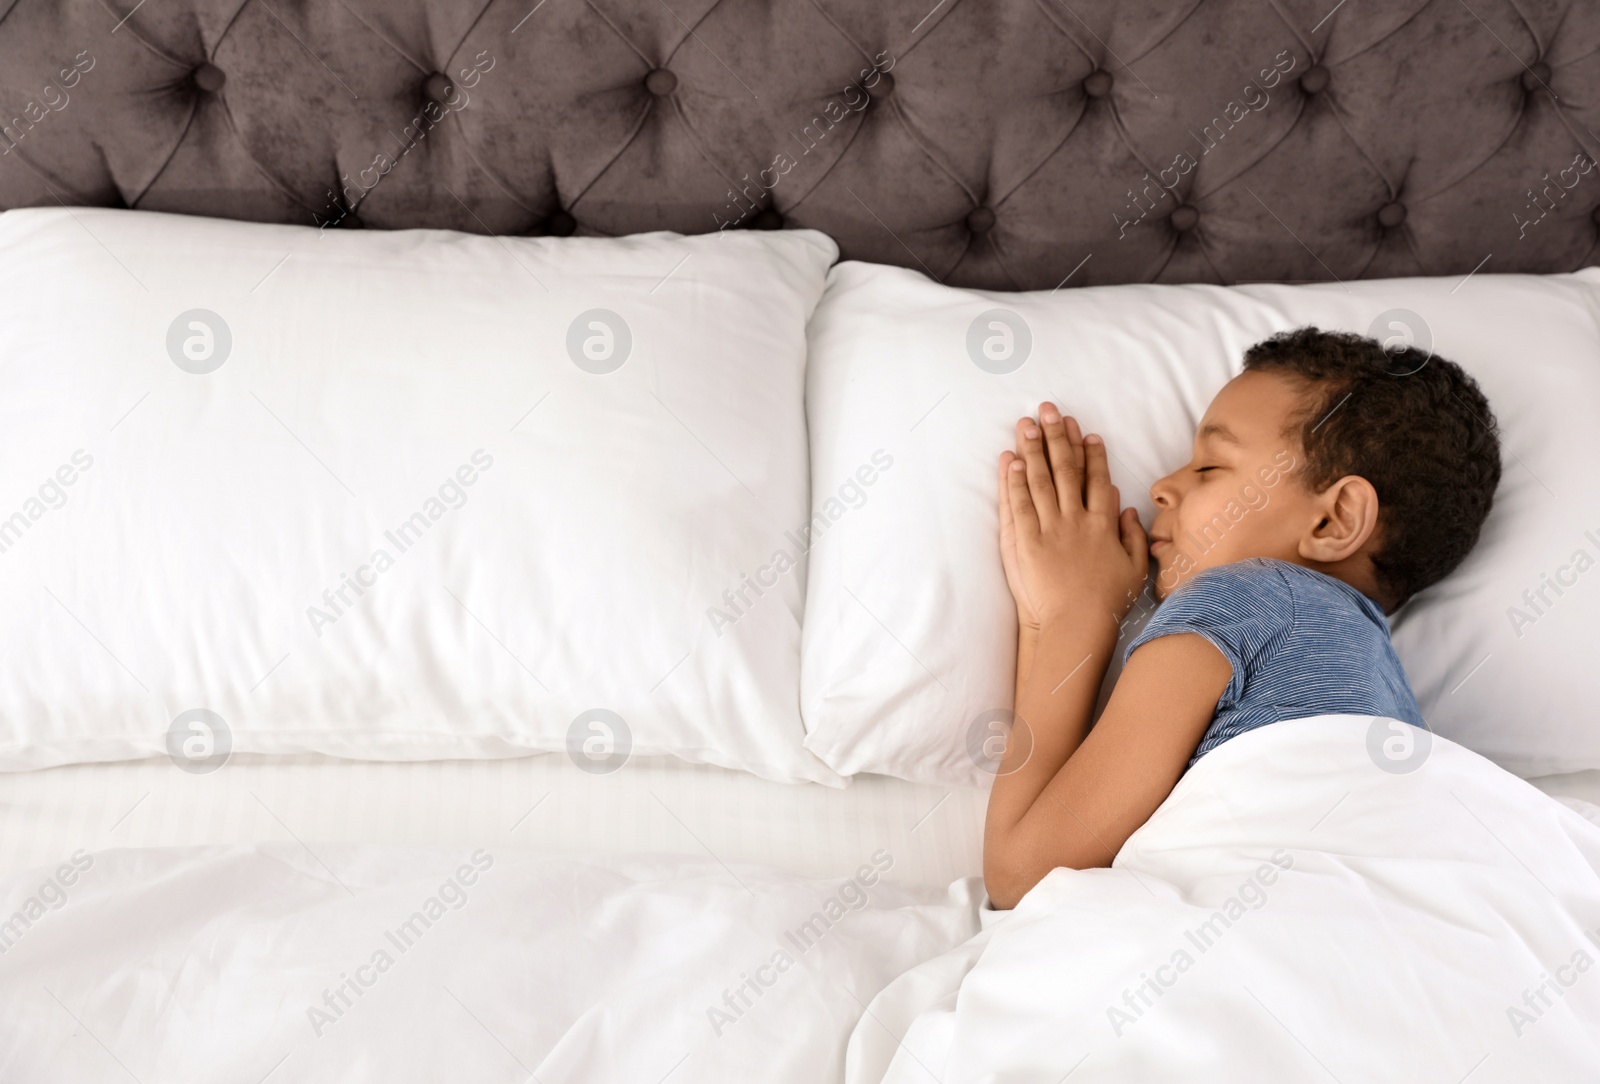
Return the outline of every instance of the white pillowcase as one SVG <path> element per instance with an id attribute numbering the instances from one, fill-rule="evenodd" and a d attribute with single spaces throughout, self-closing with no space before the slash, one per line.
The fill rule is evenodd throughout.
<path id="1" fill-rule="evenodd" d="M 761 574 L 807 511 L 803 329 L 838 250 L 813 230 L 567 240 L 481 237 L 438 231 L 362 233 L 224 222 L 149 213 L 50 209 L 0 215 L 0 655 L 0 769 L 173 754 L 193 769 L 209 767 L 223 749 L 280 754 L 308 751 L 366 759 L 484 758 L 567 748 L 588 771 L 608 771 L 630 755 L 670 754 L 786 780 L 839 781 L 805 749 L 796 696 L 804 566 Z"/>
<path id="2" fill-rule="evenodd" d="M 913 271 L 849 262 L 836 266 L 809 328 L 808 408 L 815 493 L 828 494 L 876 452 L 894 463 L 844 514 L 824 518 L 811 558 L 802 661 L 802 705 L 810 748 L 841 773 L 878 772 L 918 781 L 981 786 L 994 770 L 995 723 L 1013 704 L 1015 613 L 998 558 L 995 482 L 997 454 L 1012 445 L 1014 420 L 1052 399 L 1108 440 L 1114 481 L 1148 526 L 1154 514 L 1148 484 L 1187 461 L 1194 427 L 1216 391 L 1238 371 L 1245 348 L 1278 331 L 1309 324 L 1387 338 L 1404 334 L 1459 363 L 1479 381 L 1502 426 L 1503 480 L 1479 543 L 1461 567 L 1397 613 L 1393 640 L 1431 727 L 1524 776 L 1600 767 L 1594 644 L 1600 621 L 1600 432 L 1600 268 L 1571 275 L 1398 280 L 1305 286 L 1129 286 L 1004 295 L 942 287 Z M 1546 576 L 1562 584 L 1537 598 Z"/>

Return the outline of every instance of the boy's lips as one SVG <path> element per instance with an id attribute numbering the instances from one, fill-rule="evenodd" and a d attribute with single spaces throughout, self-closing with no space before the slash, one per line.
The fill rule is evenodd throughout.
<path id="1" fill-rule="evenodd" d="M 1165 537 L 1151 536 L 1149 540 L 1149 552 L 1154 555 L 1159 551 L 1160 547 L 1171 545 L 1171 540 Z"/>

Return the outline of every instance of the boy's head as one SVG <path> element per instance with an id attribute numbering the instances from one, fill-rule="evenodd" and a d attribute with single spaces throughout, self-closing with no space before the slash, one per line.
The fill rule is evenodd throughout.
<path id="1" fill-rule="evenodd" d="M 1392 612 L 1417 592 L 1450 573 L 1473 547 L 1490 506 L 1501 472 L 1496 421 L 1476 382 L 1451 361 L 1410 348 L 1390 352 L 1369 337 L 1304 328 L 1275 336 L 1247 350 L 1243 373 L 1218 392 L 1196 431 L 1192 462 L 1151 486 L 1158 512 L 1150 531 L 1159 599 L 1198 570 L 1252 557 L 1269 557 L 1304 565 L 1348 582 Z"/>

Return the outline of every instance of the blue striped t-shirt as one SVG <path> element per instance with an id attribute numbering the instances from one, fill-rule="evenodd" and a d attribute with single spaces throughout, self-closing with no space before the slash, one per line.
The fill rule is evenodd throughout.
<path id="1" fill-rule="evenodd" d="M 1161 636 L 1189 632 L 1203 636 L 1227 658 L 1233 673 L 1191 762 L 1234 736 L 1273 722 L 1329 714 L 1379 715 L 1425 727 L 1404 670 L 1391 644 L 1387 620 L 1378 604 L 1342 581 L 1299 565 L 1271 559 L 1254 558 L 1200 571 L 1169 595 L 1125 652 L 1125 659 L 1142 644 Z"/>

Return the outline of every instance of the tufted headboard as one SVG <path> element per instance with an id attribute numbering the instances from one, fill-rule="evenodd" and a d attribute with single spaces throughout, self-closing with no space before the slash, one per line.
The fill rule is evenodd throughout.
<path id="1" fill-rule="evenodd" d="M 1600 182 L 1600 0 L 311 0 L 8 0 L 0 3 L 0 207 L 60 204 L 127 207 L 341 228 L 439 227 L 514 235 L 810 227 L 832 234 L 846 257 L 911 266 L 948 283 L 1013 290 L 1127 282 L 1323 281 L 1403 275 L 1565 271 L 1596 262 Z"/>

